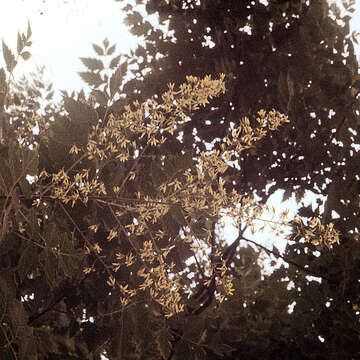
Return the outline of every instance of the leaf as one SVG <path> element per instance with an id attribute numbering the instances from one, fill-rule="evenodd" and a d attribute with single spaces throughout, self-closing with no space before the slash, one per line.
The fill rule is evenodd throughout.
<path id="1" fill-rule="evenodd" d="M 61 93 L 63 97 L 69 97 L 69 95 L 67 91 L 68 90 L 60 90 L 60 94 Z"/>
<path id="2" fill-rule="evenodd" d="M 45 87 L 44 83 L 35 79 L 34 81 L 34 85 L 35 84 L 37 88 L 44 89 Z"/>
<path id="3" fill-rule="evenodd" d="M 16 62 L 15 58 L 13 54 L 4 41 L 3 39 L 2 42 L 3 55 L 7 69 L 11 73 L 16 65 Z"/>
<path id="4" fill-rule="evenodd" d="M 104 54 L 104 50 L 99 46 L 95 44 L 92 44 L 94 50 L 98 55 L 103 56 Z"/>
<path id="5" fill-rule="evenodd" d="M 144 57 L 145 59 L 146 54 L 146 50 L 143 46 L 139 45 L 135 51 L 135 55 L 138 57 Z"/>
<path id="6" fill-rule="evenodd" d="M 21 53 L 21 57 L 26 61 L 27 60 L 31 57 L 31 53 L 27 51 L 25 51 Z"/>
<path id="7" fill-rule="evenodd" d="M 150 166 L 151 168 L 151 178 L 154 185 L 156 187 L 160 186 L 164 181 L 164 177 L 162 169 L 161 163 L 157 161 L 152 161 Z"/>
<path id="8" fill-rule="evenodd" d="M 90 125 L 94 125 L 97 121 L 97 112 L 90 106 L 79 101 L 73 100 L 75 99 L 64 97 L 64 106 L 65 110 L 69 113 L 70 118 L 78 123 L 86 125 L 87 128 L 89 124 Z"/>
<path id="9" fill-rule="evenodd" d="M 103 41 L 104 48 L 107 49 L 109 45 L 109 41 L 106 37 Z"/>
<path id="10" fill-rule="evenodd" d="M 94 89 L 93 91 L 92 89 L 91 95 L 93 95 L 98 103 L 102 105 L 107 106 L 108 102 L 108 96 L 106 92 L 100 90 Z"/>
<path id="11" fill-rule="evenodd" d="M 102 61 L 98 59 L 94 58 L 88 58 L 80 57 L 81 62 L 91 71 L 100 70 L 100 71 L 104 69 L 104 65 Z"/>
<path id="12" fill-rule="evenodd" d="M 299 203 L 303 198 L 305 194 L 305 189 L 299 189 L 299 190 L 295 192 L 295 195 L 297 203 Z"/>
<path id="13" fill-rule="evenodd" d="M 20 32 L 18 32 L 17 43 L 17 53 L 20 54 L 24 47 L 24 43 L 20 34 Z"/>
<path id="14" fill-rule="evenodd" d="M 119 89 L 122 83 L 124 75 L 126 74 L 127 68 L 127 64 L 125 61 L 124 63 L 119 66 L 119 67 L 115 72 L 110 79 L 110 94 L 111 98 L 114 96 Z"/>
<path id="15" fill-rule="evenodd" d="M 0 90 L 3 91 L 4 91 L 5 88 L 6 90 L 6 74 L 4 68 L 1 68 L 0 71 Z"/>
<path id="16" fill-rule="evenodd" d="M 121 55 L 115 57 L 111 60 L 110 64 L 110 68 L 113 69 L 117 67 L 121 58 Z"/>
<path id="17" fill-rule="evenodd" d="M 115 44 L 109 48 L 106 53 L 108 55 L 112 55 L 114 52 L 116 48 L 116 45 Z"/>
<path id="18" fill-rule="evenodd" d="M 21 101 L 18 95 L 16 94 L 14 94 L 13 100 L 15 105 L 17 105 L 17 106 L 21 105 Z"/>
<path id="19" fill-rule="evenodd" d="M 104 82 L 99 73 L 87 72 L 78 72 L 79 75 L 82 79 L 84 81 L 89 85 L 95 87 L 95 88 L 100 86 L 100 85 L 104 83 Z"/>
<path id="20" fill-rule="evenodd" d="M 274 245 L 273 246 L 273 250 L 272 248 L 273 254 L 277 257 L 281 256 L 280 255 L 279 249 Z"/>
<path id="21" fill-rule="evenodd" d="M 186 223 L 186 221 L 182 210 L 180 206 L 172 206 L 169 212 L 172 217 L 180 226 L 184 226 Z"/>
<path id="22" fill-rule="evenodd" d="M 127 103 L 126 99 L 122 98 L 119 98 L 118 100 L 114 102 L 111 106 L 111 110 L 112 108 L 115 112 L 119 112 L 123 110 L 125 105 L 127 104 Z"/>
<path id="23" fill-rule="evenodd" d="M 47 100 L 51 100 L 53 98 L 54 92 L 55 91 L 51 91 L 46 97 L 45 99 Z"/>
<path id="24" fill-rule="evenodd" d="M 123 9 L 124 12 L 127 12 L 132 10 L 133 8 L 133 6 L 129 4 L 127 4 Z"/>
<path id="25" fill-rule="evenodd" d="M 27 36 L 27 40 L 31 37 L 32 33 L 31 27 L 29 21 L 28 21 Z"/>
<path id="26" fill-rule="evenodd" d="M 127 15 L 125 19 L 124 18 L 124 23 L 129 26 L 132 26 L 137 25 L 143 23 L 143 18 L 139 12 L 137 11 L 135 11 Z"/>
<path id="27" fill-rule="evenodd" d="M 166 232 L 175 238 L 178 234 L 178 228 L 179 228 L 177 223 L 171 215 L 171 214 L 168 213 L 164 215 L 161 221 L 162 221 L 162 224 L 165 231 Z"/>
<path id="28" fill-rule="evenodd" d="M 282 202 L 284 202 L 288 200 L 292 195 L 293 193 L 291 188 L 287 188 L 289 189 L 286 189 L 283 195 Z"/>

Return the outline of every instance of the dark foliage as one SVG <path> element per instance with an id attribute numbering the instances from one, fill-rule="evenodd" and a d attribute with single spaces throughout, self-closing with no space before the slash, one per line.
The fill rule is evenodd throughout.
<path id="1" fill-rule="evenodd" d="M 103 353 L 109 359 L 357 359 L 360 355 L 359 294 L 360 248 L 358 236 L 359 200 L 359 101 L 360 81 L 353 43 L 357 39 L 348 32 L 353 3 L 344 3 L 347 13 L 343 15 L 324 0 L 294 1 L 270 1 L 267 6 L 256 0 L 140 1 L 148 14 L 158 14 L 161 22 L 168 21 L 169 36 L 154 27 L 131 5 L 126 6 L 128 24 L 134 34 L 144 37 L 145 45 L 138 47 L 130 57 L 113 56 L 110 65 L 112 75 L 107 74 L 102 59 L 81 58 L 88 70 L 79 74 L 92 89 L 92 101 L 82 93 L 69 95 L 65 91 L 62 105 L 51 104 L 52 88 L 36 79 L 29 83 L 25 79 L 9 91 L 5 71 L 0 74 L 1 117 L 4 133 L 0 151 L 0 204 L 1 216 L 0 243 L 0 359 L 100 359 Z M 284 199 L 294 194 L 300 203 L 307 189 L 320 196 L 317 205 L 300 208 L 304 221 L 320 215 L 325 223 L 333 222 L 341 234 L 341 245 L 319 253 L 319 246 L 298 241 L 295 225 L 284 255 L 262 247 L 239 247 L 240 239 L 255 244 L 243 234 L 230 246 L 216 238 L 234 281 L 235 294 L 220 304 L 214 301 L 215 286 L 212 278 L 208 287 L 204 286 L 202 274 L 194 264 L 186 265 L 191 252 L 179 242 L 167 259 L 175 264 L 175 272 L 182 273 L 184 284 L 196 284 L 183 312 L 169 319 L 164 317 L 163 309 L 144 293 L 136 295 L 133 304 L 123 309 L 119 302 L 121 292 L 107 283 L 110 274 L 102 259 L 115 260 L 115 252 L 129 253 L 134 240 L 140 247 L 147 237 L 131 238 L 124 231 L 111 241 L 107 240 L 110 230 L 129 223 L 136 214 L 115 217 L 113 208 L 90 198 L 86 205 L 80 202 L 65 204 L 51 197 L 49 178 L 43 175 L 35 185 L 26 176 L 40 174 L 43 169 L 53 174 L 65 167 L 71 174 L 88 168 L 91 178 L 103 181 L 108 192 L 132 170 L 132 163 L 106 162 L 99 163 L 69 154 L 71 146 L 86 147 L 92 125 L 106 126 L 109 119 L 135 100 L 144 101 L 165 91 L 168 83 L 182 84 L 186 75 L 201 76 L 225 72 L 227 92 L 204 109 L 187 115 L 192 119 L 179 129 L 183 134 L 181 141 L 175 132 L 162 147 L 149 149 L 144 159 L 138 162 L 140 176 L 128 183 L 120 195 L 134 199 L 139 188 L 144 194 L 153 195 L 161 181 L 193 165 L 193 154 L 206 149 L 205 141 L 220 149 L 220 140 L 226 136 L 232 123 L 236 125 L 245 115 L 256 128 L 255 116 L 260 109 L 276 109 L 289 115 L 290 123 L 241 153 L 237 167 L 230 167 L 225 175 L 227 191 L 233 187 L 241 194 L 257 194 L 263 203 L 278 189 L 285 190 Z M 164 218 L 161 226 L 168 234 L 161 247 L 177 237 L 186 220 L 174 207 Z M 17 58 L 4 43 L 4 53 L 8 72 L 12 71 L 19 57 L 29 58 L 23 48 L 30 45 L 31 27 L 25 35 L 19 34 Z M 287 263 L 269 275 L 262 274 L 259 257 L 263 251 L 274 259 L 281 258 Z M 141 268 L 137 264 L 116 273 L 116 280 L 136 288 L 141 284 L 134 274 Z M 92 46 L 99 57 L 114 54 L 115 48 L 105 38 L 103 46 Z M 40 137 L 27 129 L 41 110 Z M 88 243 L 101 245 L 103 257 L 83 252 Z M 19 148 L 16 139 L 25 135 L 30 148 Z M 192 219 L 199 234 L 204 227 L 204 219 Z M 99 232 L 89 232 L 89 225 L 99 224 Z M 123 80 L 128 71 L 135 76 L 132 80 Z M 84 267 L 91 267 L 95 270 L 84 274 Z M 151 234 L 161 229 L 154 224 Z M 40 110 L 44 100 L 49 104 Z M 40 198 L 40 205 L 32 206 Z"/>

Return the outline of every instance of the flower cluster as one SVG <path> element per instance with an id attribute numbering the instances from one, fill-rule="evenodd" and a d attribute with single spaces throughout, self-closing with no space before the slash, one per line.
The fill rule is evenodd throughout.
<path id="1" fill-rule="evenodd" d="M 296 230 L 297 232 L 295 238 L 303 238 L 307 242 L 311 243 L 315 245 L 321 246 L 325 245 L 327 248 L 331 248 L 335 244 L 340 244 L 339 233 L 334 227 L 332 222 L 323 226 L 320 219 L 315 217 L 310 222 L 308 226 L 305 226 L 301 218 L 297 217 L 294 220 L 294 222 L 297 226 Z"/>
<path id="2" fill-rule="evenodd" d="M 225 91 L 224 75 L 220 75 L 219 79 L 187 77 L 187 82 L 174 91 L 174 84 L 169 84 L 169 90 L 161 96 L 161 104 L 152 99 L 143 104 L 136 102 L 125 107 L 125 111 L 117 116 L 111 115 L 107 122 L 93 127 L 86 148 L 82 149 L 71 147 L 72 154 L 87 158 L 97 164 L 92 178 L 87 170 L 67 172 L 63 170 L 55 174 L 42 176 L 51 177 L 51 197 L 73 205 L 78 201 L 88 204 L 89 197 L 101 207 L 108 206 L 116 221 L 117 227 L 106 229 L 108 235 L 103 241 L 119 247 L 115 254 L 116 260 L 103 257 L 103 246 L 99 240 L 91 242 L 91 236 L 86 240 L 85 251 L 94 254 L 107 269 L 109 276 L 107 285 L 118 288 L 121 294 L 120 302 L 124 307 L 140 292 L 147 292 L 151 299 L 162 306 L 167 318 L 184 310 L 184 294 L 192 293 L 192 285 L 181 282 L 181 275 L 171 257 L 178 246 L 186 247 L 193 255 L 200 272 L 215 279 L 216 292 L 220 301 L 233 293 L 234 289 L 224 261 L 217 265 L 216 274 L 211 256 L 216 255 L 221 259 L 221 250 L 219 246 L 211 242 L 211 219 L 218 219 L 222 215 L 231 216 L 237 224 L 243 223 L 251 227 L 267 207 L 261 206 L 249 197 L 245 197 L 233 190 L 227 190 L 225 172 L 230 165 L 232 159 L 261 139 L 270 131 L 277 130 L 281 124 L 288 122 L 287 117 L 274 110 L 268 112 L 261 110 L 256 119 L 258 127 L 251 127 L 249 118 L 242 119 L 237 127 L 231 127 L 221 146 L 221 150 L 211 150 L 194 155 L 184 168 L 177 169 L 170 175 L 164 171 L 151 196 L 143 191 L 142 182 L 135 182 L 145 175 L 140 165 L 148 161 L 155 163 L 160 172 L 164 170 L 163 158 L 157 158 L 152 149 L 166 143 L 168 136 L 179 132 L 191 113 Z M 314 241 L 328 245 L 339 241 L 333 228 L 326 228 L 315 222 L 306 236 Z M 121 172 L 115 186 L 108 188 L 99 179 L 100 170 L 110 161 L 120 164 L 125 171 Z M 116 276 L 123 267 L 129 269 L 138 279 L 136 288 L 119 280 Z M 166 217 L 175 218 L 181 229 L 176 237 L 168 228 Z M 126 238 L 132 249 L 125 254 L 116 241 L 120 238 Z M 89 233 L 96 233 L 100 225 L 90 224 Z M 127 196 L 127 185 L 136 190 Z M 94 270 L 90 264 L 83 271 L 89 273 Z M 201 253 L 201 259 L 196 259 Z"/>

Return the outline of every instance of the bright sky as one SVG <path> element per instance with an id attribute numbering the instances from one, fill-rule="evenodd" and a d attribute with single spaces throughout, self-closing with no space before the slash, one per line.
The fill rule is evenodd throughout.
<path id="1" fill-rule="evenodd" d="M 78 57 L 93 57 L 94 54 L 91 43 L 101 44 L 106 36 L 111 44 L 116 43 L 118 52 L 128 52 L 130 48 L 135 48 L 137 39 L 130 34 L 123 23 L 123 15 L 120 7 L 120 3 L 113 0 L 19 0 L 2 0 L 6 5 L 0 15 L 0 35 L 15 54 L 18 31 L 26 33 L 27 27 L 27 20 L 29 19 L 33 34 L 32 39 L 33 43 L 30 49 L 32 56 L 27 62 L 21 61 L 21 66 L 16 68 L 15 77 L 24 71 L 33 71 L 38 66 L 46 65 L 46 80 L 53 82 L 56 89 L 79 90 L 85 85 L 77 74 L 77 71 L 86 71 Z M 1 55 L 0 65 L 4 63 Z"/>
<path id="2" fill-rule="evenodd" d="M 28 19 L 32 28 L 32 38 L 33 44 L 30 49 L 32 56 L 27 62 L 21 61 L 15 72 L 15 77 L 19 77 L 21 73 L 34 71 L 37 66 L 46 65 L 45 80 L 53 82 L 55 89 L 80 90 L 85 85 L 76 72 L 86 70 L 78 58 L 94 56 L 91 43 L 101 44 L 104 38 L 108 37 L 110 44 L 117 43 L 117 53 L 127 53 L 131 48 L 135 49 L 138 40 L 129 33 L 126 26 L 122 24 L 123 18 L 121 3 L 112 0 L 2 0 L 3 10 L 0 14 L 0 35 L 15 54 L 18 31 L 26 33 Z M 280 206 L 279 201 L 282 196 L 282 192 L 275 194 L 272 202 L 280 211 L 287 207 L 295 211 L 296 205 L 294 200 Z M 352 29 L 360 31 L 360 2 L 357 2 L 357 11 L 353 14 Z M 226 236 L 229 241 L 237 236 L 235 232 L 228 229 Z M 279 241 L 276 245 L 283 250 L 284 242 Z M 1 55 L 0 56 L 0 66 L 5 66 Z"/>
<path id="3" fill-rule="evenodd" d="M 36 65 L 46 65 L 46 79 L 53 82 L 56 89 L 79 90 L 85 85 L 75 72 L 86 70 L 78 58 L 93 56 L 92 43 L 100 44 L 106 36 L 111 44 L 116 43 L 118 52 L 128 52 L 130 48 L 135 48 L 138 40 L 129 33 L 126 26 L 122 23 L 123 19 L 121 8 L 121 2 L 111 0 L 1 0 L 3 10 L 0 14 L 0 35 L 15 53 L 16 48 L 17 32 L 26 32 L 28 18 L 33 32 L 32 38 L 33 44 L 30 50 L 32 56 L 25 65 L 21 60 L 22 65 L 17 67 L 16 76 L 23 71 L 33 71 Z M 360 2 L 357 2 L 357 12 L 353 15 L 352 28 L 360 30 Z M 1 56 L 0 66 L 3 66 L 3 60 Z"/>

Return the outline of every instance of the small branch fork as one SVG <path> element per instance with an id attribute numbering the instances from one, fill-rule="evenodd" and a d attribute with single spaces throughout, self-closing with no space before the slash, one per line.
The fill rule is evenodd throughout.
<path id="1" fill-rule="evenodd" d="M 215 295 L 216 287 L 216 277 L 221 275 L 219 269 L 213 262 L 213 251 L 215 244 L 215 221 L 213 224 L 210 242 L 212 248 L 211 257 L 212 264 L 215 269 L 209 283 L 209 280 L 205 286 L 205 277 L 203 283 L 195 294 L 191 298 L 189 302 L 194 300 L 201 304 L 196 308 L 188 304 L 185 308 L 185 318 L 194 315 L 198 315 L 205 311 L 210 306 Z M 247 228 L 247 225 L 243 229 L 239 229 L 239 236 L 226 248 L 221 257 L 223 262 L 229 267 L 233 259 L 241 240 L 254 244 L 257 247 L 263 250 L 268 254 L 271 254 L 278 259 L 282 259 L 289 264 L 296 267 L 308 275 L 319 277 L 331 283 L 331 279 L 319 273 L 306 268 L 303 266 L 291 260 L 277 252 L 271 250 L 255 241 L 248 238 L 243 235 Z M 182 338 L 183 332 L 181 329 L 171 328 L 170 330 L 174 338 L 171 342 L 171 351 L 167 358 L 162 358 L 162 360 L 171 360 L 175 352 L 175 348 L 178 341 Z"/>

